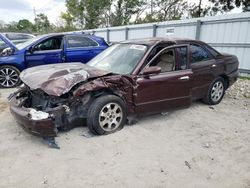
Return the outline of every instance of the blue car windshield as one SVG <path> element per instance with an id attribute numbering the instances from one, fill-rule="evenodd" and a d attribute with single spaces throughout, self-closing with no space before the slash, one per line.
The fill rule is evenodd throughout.
<path id="1" fill-rule="evenodd" d="M 99 69 L 106 70 L 106 71 L 121 74 L 130 74 L 134 69 L 138 63 L 142 58 L 147 50 L 147 46 L 143 45 L 131 44 L 115 44 L 104 51 L 88 62 L 88 65 L 95 67 Z"/>
<path id="2" fill-rule="evenodd" d="M 17 44 L 15 45 L 18 50 L 20 50 L 27 47 L 28 46 L 34 42 L 42 38 L 43 37 L 45 36 L 39 36 L 37 37 L 28 39 L 26 42 Z"/>

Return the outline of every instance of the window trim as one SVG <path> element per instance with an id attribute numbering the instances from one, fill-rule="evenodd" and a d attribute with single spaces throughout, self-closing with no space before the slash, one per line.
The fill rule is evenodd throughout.
<path id="1" fill-rule="evenodd" d="M 79 36 L 82 37 L 87 38 L 91 40 L 98 45 L 95 46 L 91 46 L 81 47 L 68 47 L 69 45 L 68 41 L 68 37 L 72 36 L 76 37 L 80 37 L 76 35 L 69 35 L 67 36 L 66 37 L 66 49 L 76 49 L 89 48 L 100 47 L 100 44 L 91 38 L 87 36 Z"/>
<path id="2" fill-rule="evenodd" d="M 190 50 L 191 57 L 189 58 L 191 58 L 190 61 L 190 66 L 192 66 L 194 64 L 204 62 L 209 61 L 215 58 L 203 45 L 196 43 L 192 42 L 191 44 L 190 42 L 190 48 L 189 46 Z M 203 61 L 198 61 L 194 63 L 192 61 L 192 51 L 191 47 L 192 45 L 197 46 L 203 49 L 210 57 L 209 59 L 201 60 Z"/>
<path id="3" fill-rule="evenodd" d="M 176 52 L 175 48 L 182 47 L 187 47 L 187 68 L 183 70 L 176 70 L 165 72 L 158 73 L 160 74 L 158 75 L 174 72 L 181 71 L 185 71 L 190 69 L 190 64 L 189 66 L 190 62 L 189 64 L 190 60 L 190 45 L 188 44 L 177 44 L 179 45 L 174 44 L 174 45 L 166 47 L 167 48 L 164 48 L 153 57 L 142 69 L 138 74 L 138 76 L 142 76 L 144 71 L 148 65 L 152 63 L 156 58 L 158 56 L 164 51 L 168 49 L 173 49 L 174 47 L 175 60 L 176 62 Z"/>
<path id="4" fill-rule="evenodd" d="M 177 57 L 177 61 L 179 68 L 178 66 L 179 70 L 185 70 L 190 69 L 190 45 L 188 44 L 186 45 L 185 45 L 177 47 L 175 48 L 184 48 L 182 47 L 186 48 L 187 52 L 186 56 L 187 56 L 186 62 L 187 60 L 186 65 L 186 69 L 181 69 L 180 58 L 180 53 L 176 50 Z"/>
<path id="5" fill-rule="evenodd" d="M 64 37 L 62 36 L 52 36 L 54 37 L 50 37 L 38 42 L 30 47 L 33 48 L 34 48 L 38 45 L 44 42 L 46 42 L 51 39 L 59 37 L 62 37 L 61 45 L 59 49 L 45 50 L 34 50 L 33 53 L 38 52 L 46 52 L 57 51 L 61 50 L 60 51 L 64 49 L 62 48 L 64 41 Z"/>

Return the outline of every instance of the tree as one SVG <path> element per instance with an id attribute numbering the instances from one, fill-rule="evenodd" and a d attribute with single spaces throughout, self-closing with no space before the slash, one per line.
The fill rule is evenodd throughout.
<path id="1" fill-rule="evenodd" d="M 5 22 L 1 20 L 0 21 L 0 31 L 3 31 L 5 27 Z"/>
<path id="2" fill-rule="evenodd" d="M 182 0 L 156 0 L 156 6 L 159 7 L 159 10 L 157 14 L 158 21 L 175 20 L 180 19 L 181 17 L 187 9 L 187 2 Z"/>
<path id="3" fill-rule="evenodd" d="M 209 0 L 210 4 L 206 1 L 204 0 L 199 0 L 199 4 L 193 4 L 189 5 L 189 17 L 196 17 L 211 16 L 215 15 L 219 12 L 221 13 L 228 12 L 237 7 L 237 8 L 242 7 L 243 10 L 247 10 L 248 6 L 250 6 L 250 0 Z"/>
<path id="4" fill-rule="evenodd" d="M 70 13 L 66 12 L 64 13 L 63 11 L 60 16 L 65 22 L 66 24 L 64 25 L 68 28 L 73 28 L 73 24 L 74 18 Z"/>
<path id="5" fill-rule="evenodd" d="M 187 1 L 183 0 L 155 0 L 150 2 L 150 12 L 146 12 L 146 14 L 145 18 L 139 18 L 137 21 L 137 23 L 144 23 L 157 22 L 171 20 L 176 20 L 181 19 L 181 17 L 185 14 L 188 9 L 188 6 Z"/>
<path id="6" fill-rule="evenodd" d="M 217 10 L 228 12 L 237 7 L 241 7 L 244 9 L 242 10 L 247 9 L 248 6 L 250 6 L 250 1 L 248 0 L 208 0 L 213 3 L 214 3 L 215 8 L 219 9 Z"/>
<path id="7" fill-rule="evenodd" d="M 42 14 L 38 14 L 35 19 L 34 30 L 37 32 L 42 33 L 46 33 L 50 31 L 51 27 L 51 25 L 49 21 L 47 16 L 45 14 L 41 13 Z"/>
<path id="8" fill-rule="evenodd" d="M 72 20 L 78 27 L 82 28 L 89 29 L 97 28 L 101 24 L 102 17 L 104 13 L 106 7 L 110 5 L 110 0 L 66 0 L 67 13 L 62 13 L 63 16 L 60 16 L 68 23 L 71 16 L 74 19 Z"/>
<path id="9" fill-rule="evenodd" d="M 129 24 L 130 21 L 132 16 L 138 14 L 140 15 L 141 14 L 143 9 L 141 8 L 145 5 L 145 1 L 141 0 L 116 0 L 118 1 L 114 1 L 114 6 L 115 10 L 114 11 L 112 15 L 111 13 L 110 24 L 112 26 L 116 26 L 125 25 Z"/>
<path id="10" fill-rule="evenodd" d="M 19 31 L 28 32 L 32 32 L 33 29 L 33 25 L 29 20 L 25 19 L 21 19 L 23 20 L 19 20 L 17 24 L 17 28 Z"/>
<path id="11" fill-rule="evenodd" d="M 6 27 L 5 31 L 10 32 L 17 32 L 18 30 L 17 26 L 17 22 L 13 22 L 15 21 L 11 22 L 7 24 L 6 23 Z"/>

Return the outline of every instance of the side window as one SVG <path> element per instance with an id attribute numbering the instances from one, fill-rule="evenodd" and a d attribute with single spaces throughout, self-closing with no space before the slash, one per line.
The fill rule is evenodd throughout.
<path id="1" fill-rule="evenodd" d="M 210 46 L 206 44 L 205 47 L 214 57 L 216 57 L 220 55 L 217 51 Z"/>
<path id="2" fill-rule="evenodd" d="M 41 42 L 34 47 L 34 50 L 37 51 L 53 50 L 61 49 L 62 39 L 62 37 L 53 37 Z"/>
<path id="3" fill-rule="evenodd" d="M 198 62 L 205 61 L 211 59 L 211 57 L 207 51 L 201 47 L 197 45 L 193 44 L 191 44 L 190 47 L 192 54 L 192 61 L 191 63 L 193 64 Z"/>
<path id="4" fill-rule="evenodd" d="M 150 66 L 157 66 L 161 67 L 161 72 L 169 72 L 175 70 L 175 59 L 174 50 L 172 49 L 169 49 L 165 50 L 156 56 L 152 62 L 151 61 Z"/>
<path id="5" fill-rule="evenodd" d="M 87 47 L 91 47 L 98 46 L 98 44 L 94 41 L 91 39 L 87 37 L 81 36 L 68 36 L 67 39 L 67 47 L 70 48 L 76 48 Z"/>
<path id="6" fill-rule="evenodd" d="M 187 54 L 188 50 L 187 47 L 177 47 L 176 50 L 177 51 L 179 56 L 178 55 L 179 65 L 179 70 L 183 70 L 187 69 L 187 64 L 188 56 L 188 52 Z"/>

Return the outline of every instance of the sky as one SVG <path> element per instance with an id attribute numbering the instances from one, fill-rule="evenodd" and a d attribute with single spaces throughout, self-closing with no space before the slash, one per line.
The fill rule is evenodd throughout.
<path id="1" fill-rule="evenodd" d="M 6 23 L 13 21 L 17 21 L 21 19 L 27 19 L 31 21 L 35 20 L 34 19 L 34 7 L 36 10 L 36 14 L 42 13 L 46 14 L 52 23 L 56 23 L 61 12 L 66 10 L 65 4 L 65 0 L 0 0 L 0 20 L 4 21 Z"/>
<path id="2" fill-rule="evenodd" d="M 17 21 L 21 19 L 27 19 L 31 21 L 34 21 L 34 7 L 36 11 L 36 14 L 43 13 L 47 15 L 49 19 L 52 23 L 56 24 L 61 13 L 62 12 L 66 10 L 65 4 L 65 0 L 0 0 L 0 21 L 5 21 L 3 22 L 8 23 L 12 21 Z M 189 3 L 198 3 L 199 0 L 188 0 Z M 242 11 L 239 9 L 237 9 L 232 12 L 233 13 L 237 13 Z M 203 3 L 208 3 L 208 1 L 204 0 Z"/>

